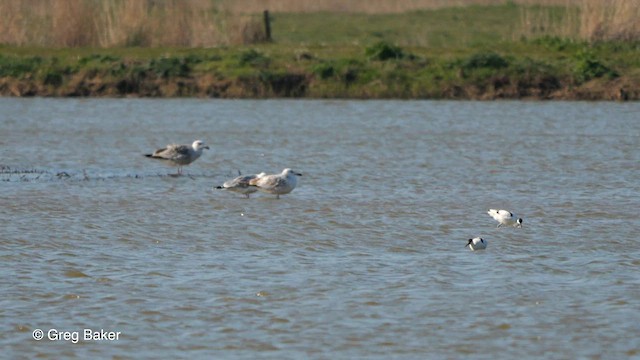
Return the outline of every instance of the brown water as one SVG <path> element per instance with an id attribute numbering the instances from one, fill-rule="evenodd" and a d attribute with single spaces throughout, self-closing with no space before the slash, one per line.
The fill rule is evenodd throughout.
<path id="1" fill-rule="evenodd" d="M 0 99 L 0 218 L 2 222 L 0 297 L 0 347 L 5 358 L 307 358 L 448 358 L 511 359 L 518 358 L 640 358 L 640 248 L 638 239 L 640 199 L 640 103 L 497 102 L 106 100 Z M 263 193 L 248 199 L 212 188 L 238 173 L 278 172 L 289 166 L 303 173 L 294 192 L 277 200 Z M 212 147 L 179 178 L 165 175 L 176 170 L 141 155 L 170 142 L 189 143 L 196 139 L 204 140 Z M 523 229 L 499 228 L 485 212 L 489 207 L 510 209 L 525 219 Z M 482 235 L 490 244 L 483 253 L 465 250 L 466 239 Z M 84 340 L 84 330 L 119 332 L 117 340 Z M 56 332 L 69 332 L 69 340 L 49 340 Z M 36 328 L 44 331 L 44 340 L 33 340 Z"/>

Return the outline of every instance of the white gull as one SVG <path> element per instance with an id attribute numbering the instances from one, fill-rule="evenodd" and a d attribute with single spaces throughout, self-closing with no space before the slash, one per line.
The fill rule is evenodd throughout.
<path id="1" fill-rule="evenodd" d="M 275 194 L 278 199 L 281 195 L 290 193 L 297 185 L 297 176 L 302 176 L 302 174 L 296 172 L 290 168 L 286 168 L 279 174 L 267 175 L 250 180 L 250 185 L 257 187 L 257 189 L 263 192 L 271 194 Z"/>
<path id="2" fill-rule="evenodd" d="M 178 175 L 182 175 L 182 167 L 185 165 L 189 165 L 201 156 L 203 149 L 209 149 L 209 146 L 205 145 L 201 140 L 195 140 L 192 145 L 186 145 L 170 144 L 163 148 L 157 150 L 152 154 L 145 154 L 146 157 L 167 161 L 170 164 L 174 166 L 178 166 Z"/>
<path id="3" fill-rule="evenodd" d="M 216 189 L 223 189 L 243 194 L 249 199 L 251 193 L 258 191 L 258 188 L 255 186 L 250 186 L 250 181 L 255 179 L 267 175 L 263 172 L 259 174 L 249 175 L 241 175 L 231 180 L 225 181 L 222 186 L 217 186 Z"/>

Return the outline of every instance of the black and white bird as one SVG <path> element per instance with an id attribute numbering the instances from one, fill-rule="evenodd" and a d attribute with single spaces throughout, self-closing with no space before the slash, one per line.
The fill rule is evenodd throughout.
<path id="1" fill-rule="evenodd" d="M 178 167 L 178 175 L 182 175 L 182 167 L 190 164 L 200 157 L 202 155 L 203 149 L 209 149 L 209 146 L 205 145 L 201 140 L 195 140 L 192 145 L 188 145 L 170 144 L 163 148 L 157 150 L 152 154 L 145 154 L 146 157 L 163 160 L 172 165 Z"/>
<path id="2" fill-rule="evenodd" d="M 501 210 L 495 209 L 489 209 L 487 213 L 494 219 L 498 222 L 497 228 L 503 225 L 508 226 L 512 226 L 521 228 L 522 226 L 523 220 L 515 215 L 509 211 L 500 209 Z"/>
<path id="3" fill-rule="evenodd" d="M 487 245 L 487 241 L 480 237 L 474 237 L 476 238 L 469 239 L 467 245 L 464 246 L 467 247 L 467 246 L 473 251 L 486 249 Z"/>
<path id="4" fill-rule="evenodd" d="M 255 186 L 250 186 L 250 181 L 264 176 L 267 174 L 263 172 L 259 174 L 249 175 L 241 175 L 231 180 L 225 181 L 222 186 L 217 186 L 216 189 L 223 189 L 234 192 L 242 194 L 249 198 L 251 193 L 258 191 L 258 188 Z"/>
<path id="5" fill-rule="evenodd" d="M 301 176 L 303 175 L 289 168 L 285 168 L 280 174 L 266 175 L 250 180 L 249 184 L 256 187 L 260 191 L 271 194 L 275 194 L 278 199 L 281 195 L 290 193 L 297 185 L 297 176 Z"/>

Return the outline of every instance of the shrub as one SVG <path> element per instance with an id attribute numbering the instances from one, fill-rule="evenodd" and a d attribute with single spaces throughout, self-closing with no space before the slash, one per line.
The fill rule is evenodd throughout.
<path id="1" fill-rule="evenodd" d="M 256 67 L 268 67 L 269 63 L 270 63 L 270 59 L 266 56 L 254 49 L 250 49 L 241 53 L 239 57 L 239 64 L 242 66 L 250 65 Z"/>
<path id="2" fill-rule="evenodd" d="M 336 70 L 333 64 L 322 63 L 315 66 L 313 69 L 314 74 L 318 75 L 320 78 L 324 80 L 332 77 L 336 74 Z"/>
<path id="3" fill-rule="evenodd" d="M 42 58 L 38 56 L 33 57 L 21 58 L 10 56 L 6 56 L 0 55 L 0 76 L 16 77 L 20 77 L 30 73 L 36 72 L 43 62 Z"/>
<path id="4" fill-rule="evenodd" d="M 365 49 L 365 53 L 369 58 L 374 60 L 385 61 L 391 59 L 400 59 L 406 56 L 405 55 L 401 48 L 387 43 L 383 41 L 381 41 Z"/>
<path id="5" fill-rule="evenodd" d="M 149 64 L 149 70 L 153 72 L 157 75 L 164 78 L 168 78 L 176 76 L 181 77 L 185 77 L 189 75 L 191 68 L 187 62 L 183 59 L 172 57 L 166 58 L 152 59 Z"/>
<path id="6" fill-rule="evenodd" d="M 574 70 L 575 78 L 580 82 L 585 82 L 595 78 L 599 78 L 605 76 L 612 78 L 614 78 L 618 76 L 617 72 L 607 66 L 595 57 L 595 56 L 591 51 L 583 50 L 578 53 L 575 58 L 576 60 Z"/>
<path id="7" fill-rule="evenodd" d="M 504 68 L 509 66 L 508 62 L 505 58 L 500 55 L 493 52 L 481 52 L 472 55 L 466 59 L 462 62 L 462 68 L 466 70 L 470 70 L 483 68 L 496 69 Z"/>

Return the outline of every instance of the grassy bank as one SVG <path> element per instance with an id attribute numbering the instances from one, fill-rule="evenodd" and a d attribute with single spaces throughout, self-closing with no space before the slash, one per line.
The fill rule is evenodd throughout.
<path id="1" fill-rule="evenodd" d="M 588 41 L 548 35 L 524 25 L 532 18 L 547 19 L 536 23 L 557 26 L 573 14 L 565 8 L 552 6 L 531 8 L 511 4 L 496 6 L 474 6 L 382 14 L 334 13 L 278 13 L 273 18 L 273 42 L 249 45 L 231 45 L 208 48 L 157 47 L 77 48 L 50 48 L 0 45 L 0 96 L 143 96 L 166 97 L 180 96 L 249 98 L 284 97 L 340 98 L 414 98 L 495 99 L 502 98 L 639 100 L 640 96 L 640 41 Z"/>

